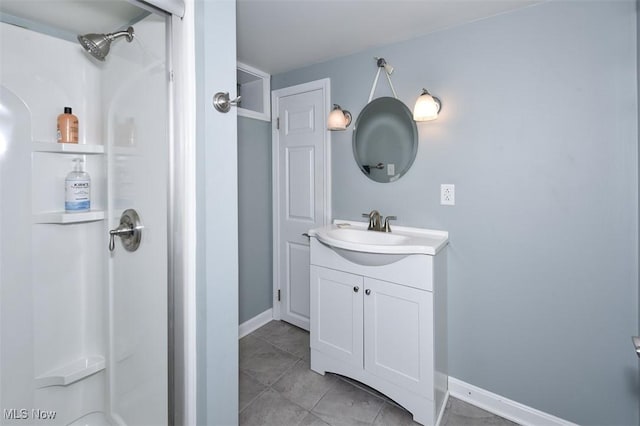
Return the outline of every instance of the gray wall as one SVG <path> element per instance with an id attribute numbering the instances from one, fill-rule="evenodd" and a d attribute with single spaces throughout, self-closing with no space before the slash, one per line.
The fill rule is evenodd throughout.
<path id="1" fill-rule="evenodd" d="M 443 112 L 436 122 L 418 123 L 421 144 L 412 169 L 396 183 L 380 184 L 369 181 L 357 168 L 351 152 L 352 130 L 332 133 L 333 217 L 361 220 L 360 213 L 375 208 L 387 215 L 397 214 L 399 224 L 449 230 L 449 358 L 451 376 L 527 405 L 580 424 L 639 424 L 638 362 L 629 350 L 629 336 L 638 331 L 638 134 L 635 1 L 552 1 L 415 39 L 272 77 L 273 90 L 330 76 L 333 100 L 357 116 L 366 103 L 375 71 L 373 56 L 384 56 L 396 69 L 392 79 L 400 98 L 411 107 L 423 86 L 443 100 Z M 439 184 L 456 184 L 456 207 L 439 206 Z M 388 94 L 387 83 L 382 79 L 376 96 Z"/>
<path id="2" fill-rule="evenodd" d="M 272 307 L 272 247 L 271 134 L 271 123 L 238 116 L 238 164 L 239 242 L 239 324 L 244 322 Z"/>
<path id="3" fill-rule="evenodd" d="M 218 1 L 196 0 L 194 6 L 196 73 L 196 250 L 196 305 L 197 379 L 197 425 L 237 425 L 239 400 L 238 371 L 238 214 L 237 128 L 235 107 L 228 114 L 219 114 L 212 106 L 211 95 L 226 88 L 234 88 L 236 83 L 236 28 L 236 1 Z"/>

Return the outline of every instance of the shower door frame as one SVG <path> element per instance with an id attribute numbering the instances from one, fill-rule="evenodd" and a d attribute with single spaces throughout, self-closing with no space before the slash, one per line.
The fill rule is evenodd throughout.
<path id="1" fill-rule="evenodd" d="M 170 151 L 169 155 L 168 234 L 168 334 L 168 417 L 170 425 L 187 425 L 196 424 L 197 412 L 196 402 L 197 398 L 196 311 L 196 132 L 195 46 L 194 0 L 185 0 L 185 10 L 182 17 L 172 14 L 168 18 L 167 38 L 169 82 L 169 140 Z"/>
<path id="2" fill-rule="evenodd" d="M 195 64 L 192 7 L 192 0 L 187 0 L 185 13 L 182 18 L 173 14 L 168 18 L 167 38 L 169 82 L 169 128 L 170 138 L 167 230 L 168 246 L 168 394 L 168 417 L 170 425 L 195 424 L 196 414 L 196 346 L 195 259 L 196 241 L 195 218 L 196 214 L 195 185 L 195 88 L 193 82 Z"/>

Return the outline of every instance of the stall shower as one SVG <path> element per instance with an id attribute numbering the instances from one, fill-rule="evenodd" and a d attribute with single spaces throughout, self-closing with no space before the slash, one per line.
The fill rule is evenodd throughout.
<path id="1" fill-rule="evenodd" d="M 57 2 L 55 8 L 115 7 L 121 31 L 107 33 L 114 29 L 112 16 L 100 11 L 83 15 L 86 22 L 71 22 L 80 16 L 71 15 L 56 26 L 19 15 L 20 9 L 10 9 L 19 2 L 8 1 L 0 7 L 0 233 L 0 391 L 2 424 L 88 425 L 127 424 L 168 424 L 170 415 L 169 352 L 170 287 L 171 215 L 171 96 L 168 60 L 171 29 L 170 15 L 144 5 L 118 1 L 100 2 Z M 90 178 L 90 211 L 75 213 L 65 212 L 65 179 L 75 158 L 82 158 Z M 56 143 L 56 117 L 68 106 L 78 118 L 78 143 Z M 132 252 L 120 240 L 130 235 L 121 223 L 122 213 L 133 209 L 138 215 L 139 248 Z M 114 237 L 113 251 L 109 251 L 109 230 L 121 229 Z M 75 31 L 71 24 L 86 25 L 86 32 Z"/>

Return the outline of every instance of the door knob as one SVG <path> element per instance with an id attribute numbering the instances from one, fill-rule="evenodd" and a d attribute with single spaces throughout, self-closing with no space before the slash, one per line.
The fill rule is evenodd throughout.
<path id="1" fill-rule="evenodd" d="M 229 92 L 217 92 L 213 98 L 213 105 L 219 112 L 226 113 L 229 111 L 231 106 L 237 106 L 241 99 L 241 95 L 230 101 Z"/>
<path id="2" fill-rule="evenodd" d="M 366 295 L 370 295 L 371 294 L 371 290 L 370 289 L 366 289 L 365 292 Z"/>
<path id="3" fill-rule="evenodd" d="M 134 209 L 127 209 L 122 213 L 119 226 L 115 229 L 109 231 L 109 250 L 114 252 L 115 246 L 115 237 L 119 236 L 125 249 L 126 250 L 131 252 L 136 251 L 140 244 L 143 226 L 137 213 Z"/>
<path id="4" fill-rule="evenodd" d="M 358 286 L 354 286 L 353 289 L 353 291 L 357 293 L 359 291 L 359 287 Z"/>

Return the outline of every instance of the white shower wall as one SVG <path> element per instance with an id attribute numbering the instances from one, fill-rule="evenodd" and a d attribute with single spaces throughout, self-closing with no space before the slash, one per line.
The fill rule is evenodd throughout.
<path id="1" fill-rule="evenodd" d="M 4 423 L 12 423 L 5 410 L 28 410 L 17 415 L 36 422 L 38 413 L 31 410 L 55 411 L 54 424 L 66 424 L 91 411 L 105 411 L 104 390 L 106 383 L 104 370 L 67 386 L 48 386 L 35 378 L 59 377 L 60 369 L 92 359 L 104 362 L 106 349 L 105 262 L 101 249 L 104 245 L 104 225 L 102 221 L 65 225 L 33 224 L 34 214 L 64 210 L 64 176 L 70 171 L 73 156 L 32 151 L 33 142 L 56 143 L 56 118 L 65 106 L 71 106 L 80 119 L 80 143 L 100 144 L 102 129 L 100 92 L 100 70 L 72 43 L 6 24 L 0 24 L 2 102 L 5 107 L 5 93 L 10 92 L 19 100 L 11 111 L 22 123 L 15 121 L 14 134 L 6 138 L 10 148 L 0 161 L 2 196 L 0 238 L 2 244 L 0 271 L 2 278 L 1 310 L 2 342 L 0 356 L 2 379 L 1 401 Z M 104 208 L 106 193 L 103 156 L 88 155 L 86 167 L 92 178 L 92 201 L 95 208 Z M 18 253 L 11 248 L 17 238 L 24 246 Z M 4 274 L 16 262 L 22 266 L 12 268 L 16 274 Z M 13 197 L 19 192 L 25 202 L 16 203 Z M 3 234 L 21 230 L 13 239 Z M 12 344 L 16 335 L 23 341 L 21 345 Z M 9 164 L 17 169 L 13 172 L 5 168 Z"/>
<path id="2" fill-rule="evenodd" d="M 75 43 L 0 22 L 0 411 L 0 424 L 92 424 L 109 421 L 131 424 L 167 424 L 167 334 L 166 245 L 167 221 L 168 120 L 165 19 L 152 15 L 134 25 L 140 38 L 129 44 L 121 40 L 114 45 L 106 64 L 96 62 Z M 77 155 L 49 151 L 56 143 L 56 117 L 68 105 L 80 119 L 80 147 L 89 146 L 92 152 L 83 156 L 92 181 L 92 209 L 99 213 L 79 223 L 60 224 L 70 217 L 59 214 L 64 210 L 64 179 Z M 107 253 L 107 231 L 117 226 L 122 210 L 135 207 L 144 221 L 143 242 L 138 252 L 126 253 L 117 240 L 114 254 Z M 41 418 L 48 412 L 55 412 L 55 419 Z"/>

